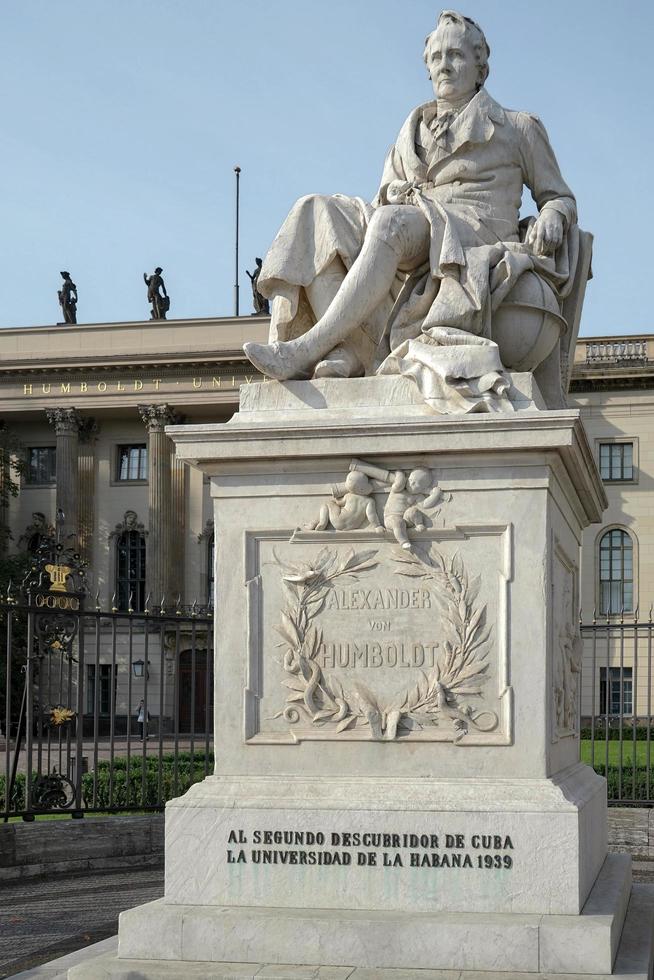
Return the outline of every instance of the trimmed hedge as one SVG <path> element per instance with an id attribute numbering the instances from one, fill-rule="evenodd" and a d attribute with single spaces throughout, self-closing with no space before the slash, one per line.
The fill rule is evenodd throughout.
<path id="1" fill-rule="evenodd" d="M 194 754 L 192 768 L 190 752 L 178 753 L 175 773 L 175 757 L 172 753 L 162 756 L 160 773 L 159 756 L 145 756 L 145 773 L 143 766 L 143 756 L 139 754 L 130 756 L 128 777 L 127 757 L 113 759 L 113 765 L 108 761 L 99 762 L 97 771 L 84 774 L 82 778 L 82 792 L 87 807 L 100 808 L 116 807 L 135 808 L 162 806 L 169 800 L 184 794 L 193 783 L 200 781 L 213 771 L 213 752 L 206 756 L 204 752 Z"/>
<path id="2" fill-rule="evenodd" d="M 26 779 L 24 774 L 18 772 L 15 782 L 12 795 L 11 810 L 20 810 L 25 808 L 25 787 Z M 6 811 L 6 777 L 0 774 L 0 812 Z"/>
<path id="3" fill-rule="evenodd" d="M 193 783 L 200 781 L 213 772 L 214 755 L 212 751 L 207 757 L 204 752 L 194 753 L 192 768 L 190 752 L 181 752 L 177 758 L 177 771 L 175 775 L 175 757 L 171 754 L 162 756 L 160 777 L 158 756 L 146 756 L 145 775 L 142 755 L 131 755 L 129 762 L 129 782 L 127 776 L 127 757 L 119 757 L 111 761 L 99 761 L 96 773 L 92 771 L 82 775 L 82 794 L 86 808 L 101 809 L 115 808 L 138 809 L 163 806 L 168 800 L 184 794 Z M 12 811 L 19 811 L 25 808 L 25 774 L 19 773 L 16 778 L 11 804 Z M 0 774 L 0 813 L 6 809 L 5 794 L 5 776 Z"/>
<path id="4" fill-rule="evenodd" d="M 161 771 L 161 788 L 159 779 L 158 758 L 148 758 L 144 777 L 142 760 L 130 759 L 129 783 L 127 779 L 126 758 L 114 760 L 112 794 L 110 794 L 110 762 L 99 762 L 95 789 L 95 804 L 93 799 L 94 781 L 94 772 L 83 774 L 83 793 L 86 807 L 103 810 L 110 807 L 128 810 L 162 806 L 167 801 L 185 793 L 193 783 L 200 781 L 205 778 L 204 755 L 199 765 L 196 758 L 191 770 L 189 754 L 185 753 L 178 758 L 177 782 L 175 784 L 173 756 L 166 756 Z M 598 762 L 594 767 L 598 774 L 607 778 L 609 800 L 648 801 L 654 793 L 654 765 L 650 771 L 650 781 L 648 786 L 646 767 L 623 766 L 620 792 L 619 768 L 611 765 L 607 768 Z M 12 804 L 12 811 L 25 809 L 25 774 L 18 773 L 14 788 Z M 0 775 L 0 813 L 5 809 L 5 777 Z M 213 755 L 208 763 L 208 771 L 212 771 Z"/>
<path id="5" fill-rule="evenodd" d="M 654 788 L 654 767 L 650 771 L 650 780 L 648 784 L 646 767 L 622 767 L 621 792 L 620 791 L 620 771 L 618 767 L 608 766 L 608 772 L 603 764 L 597 764 L 593 767 L 597 773 L 607 779 L 608 800 L 648 801 Z"/>
<path id="6" fill-rule="evenodd" d="M 624 740 L 629 740 L 633 739 L 633 726 L 625 723 L 621 729 L 618 722 L 614 725 L 610 726 L 608 730 L 608 737 L 609 741 L 620 741 L 621 732 Z M 606 739 L 606 729 L 604 725 L 596 724 L 594 731 L 594 737 L 596 741 Z M 636 725 L 636 741 L 647 741 L 647 727 L 644 725 Z M 579 737 L 583 740 L 591 740 L 591 727 L 582 727 Z M 650 739 L 654 743 L 654 725 L 650 730 Z"/>

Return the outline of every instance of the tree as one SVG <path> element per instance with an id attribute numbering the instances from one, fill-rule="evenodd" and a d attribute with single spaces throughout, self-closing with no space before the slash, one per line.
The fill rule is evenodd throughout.
<path id="1" fill-rule="evenodd" d="M 12 535 L 8 521 L 9 505 L 12 498 L 18 495 L 20 487 L 19 481 L 26 468 L 23 447 L 19 440 L 0 419 L 0 605 L 4 605 L 9 593 L 18 599 L 18 591 L 31 563 L 30 555 L 25 551 L 9 554 L 7 550 Z M 26 649 L 26 627 L 24 617 L 12 615 L 11 650 L 11 697 L 10 716 L 12 721 L 17 722 L 22 695 Z M 0 609 L 0 725 L 6 734 L 7 639 L 7 612 Z"/>
<path id="2" fill-rule="evenodd" d="M 11 531 L 7 520 L 10 501 L 18 495 L 20 488 L 20 478 L 27 468 L 23 446 L 14 433 L 7 428 L 4 420 L 0 420 L 0 554 L 4 555 L 11 537 Z M 2 590 L 3 582 L 2 572 L 0 569 L 0 590 Z"/>

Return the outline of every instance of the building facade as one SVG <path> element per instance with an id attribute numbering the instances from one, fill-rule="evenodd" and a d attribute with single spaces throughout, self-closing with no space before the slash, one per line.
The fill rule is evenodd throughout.
<path id="1" fill-rule="evenodd" d="M 611 722 L 651 716 L 654 691 L 651 658 L 651 628 L 635 628 L 635 619 L 647 624 L 651 621 L 654 596 L 654 338 L 649 334 L 622 337 L 584 338 L 577 343 L 569 404 L 581 410 L 589 440 L 602 477 L 609 503 L 601 525 L 588 528 L 584 533 L 581 584 L 581 601 L 584 622 L 595 620 L 599 628 L 585 637 L 581 703 L 582 716 L 607 716 Z"/>
<path id="2" fill-rule="evenodd" d="M 178 421 L 227 422 L 237 407 L 239 386 L 259 377 L 244 359 L 241 347 L 246 339 L 267 337 L 268 318 L 239 318 L 73 325 L 3 330 L 0 336 L 0 417 L 22 445 L 26 465 L 17 498 L 11 500 L 6 518 L 13 533 L 9 548 L 33 550 L 56 523 L 63 542 L 75 541 L 88 569 L 89 599 L 103 609 L 140 613 L 161 609 L 205 609 L 213 605 L 213 519 L 207 484 L 199 472 L 176 461 L 164 426 Z M 212 729 L 208 703 L 210 655 L 197 634 L 184 650 L 184 637 L 172 638 L 163 630 L 144 630 L 119 620 L 114 634 L 108 624 L 99 640 L 99 653 L 85 665 L 86 730 L 99 711 L 101 732 L 114 714 L 118 734 L 136 719 L 139 700 L 151 690 L 151 730 L 171 731 L 176 714 L 180 731 Z"/>
<path id="3" fill-rule="evenodd" d="M 13 535 L 9 548 L 33 549 L 59 516 L 62 536 L 76 534 L 80 552 L 88 564 L 89 590 L 100 606 L 139 613 L 160 606 L 213 606 L 213 521 L 208 486 L 199 472 L 176 461 L 164 426 L 179 421 L 226 422 L 237 408 L 239 385 L 261 379 L 241 354 L 244 340 L 267 338 L 268 317 L 242 317 L 5 329 L 0 334 L 0 418 L 22 443 L 26 469 L 6 517 Z M 580 339 L 576 348 L 569 404 L 580 409 L 609 500 L 602 525 L 585 531 L 580 588 L 583 617 L 614 625 L 639 613 L 647 618 L 654 595 L 654 522 L 651 491 L 654 484 L 654 338 L 646 336 Z M 606 630 L 606 637 L 585 638 L 581 714 L 650 715 L 653 681 L 645 668 L 639 671 L 638 631 Z M 148 671 L 144 636 L 128 654 L 119 630 L 116 668 L 109 666 L 109 648 L 90 666 L 86 684 L 90 711 L 95 701 L 105 710 L 113 697 L 120 716 L 133 717 L 137 689 L 128 666 L 143 659 Z M 167 729 L 176 710 L 183 729 L 191 709 L 179 677 L 162 650 L 152 658 L 152 683 L 166 692 L 155 723 Z M 194 709 L 198 725 L 210 725 L 201 696 Z M 204 690 L 201 676 L 194 697 Z M 177 673 L 186 669 L 182 658 Z"/>

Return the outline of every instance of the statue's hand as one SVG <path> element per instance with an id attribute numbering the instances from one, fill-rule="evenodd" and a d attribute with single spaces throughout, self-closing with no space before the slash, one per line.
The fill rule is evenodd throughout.
<path id="1" fill-rule="evenodd" d="M 388 186 L 386 194 L 388 200 L 390 204 L 403 204 L 407 202 L 413 190 L 413 183 L 408 181 L 394 180 Z"/>
<path id="2" fill-rule="evenodd" d="M 562 215 L 552 208 L 544 208 L 530 228 L 526 237 L 526 244 L 538 255 L 550 255 L 556 252 L 563 240 L 564 224 Z"/>

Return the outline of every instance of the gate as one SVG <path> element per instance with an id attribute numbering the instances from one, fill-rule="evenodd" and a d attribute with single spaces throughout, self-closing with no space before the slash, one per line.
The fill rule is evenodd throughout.
<path id="1" fill-rule="evenodd" d="M 185 792 L 192 783 L 202 779 L 213 770 L 213 615 L 209 608 L 158 605 L 135 613 L 130 596 L 127 610 L 117 609 L 115 595 L 109 609 L 89 600 L 83 563 L 78 554 L 52 537 L 42 540 L 24 582 L 16 590 L 10 586 L 0 606 L 0 720 L 4 737 L 4 763 L 0 769 L 0 811 L 6 823 L 14 815 L 30 821 L 39 813 L 61 811 L 78 818 L 86 813 L 163 809 L 166 801 Z M 186 700 L 181 685 L 190 692 Z"/>

